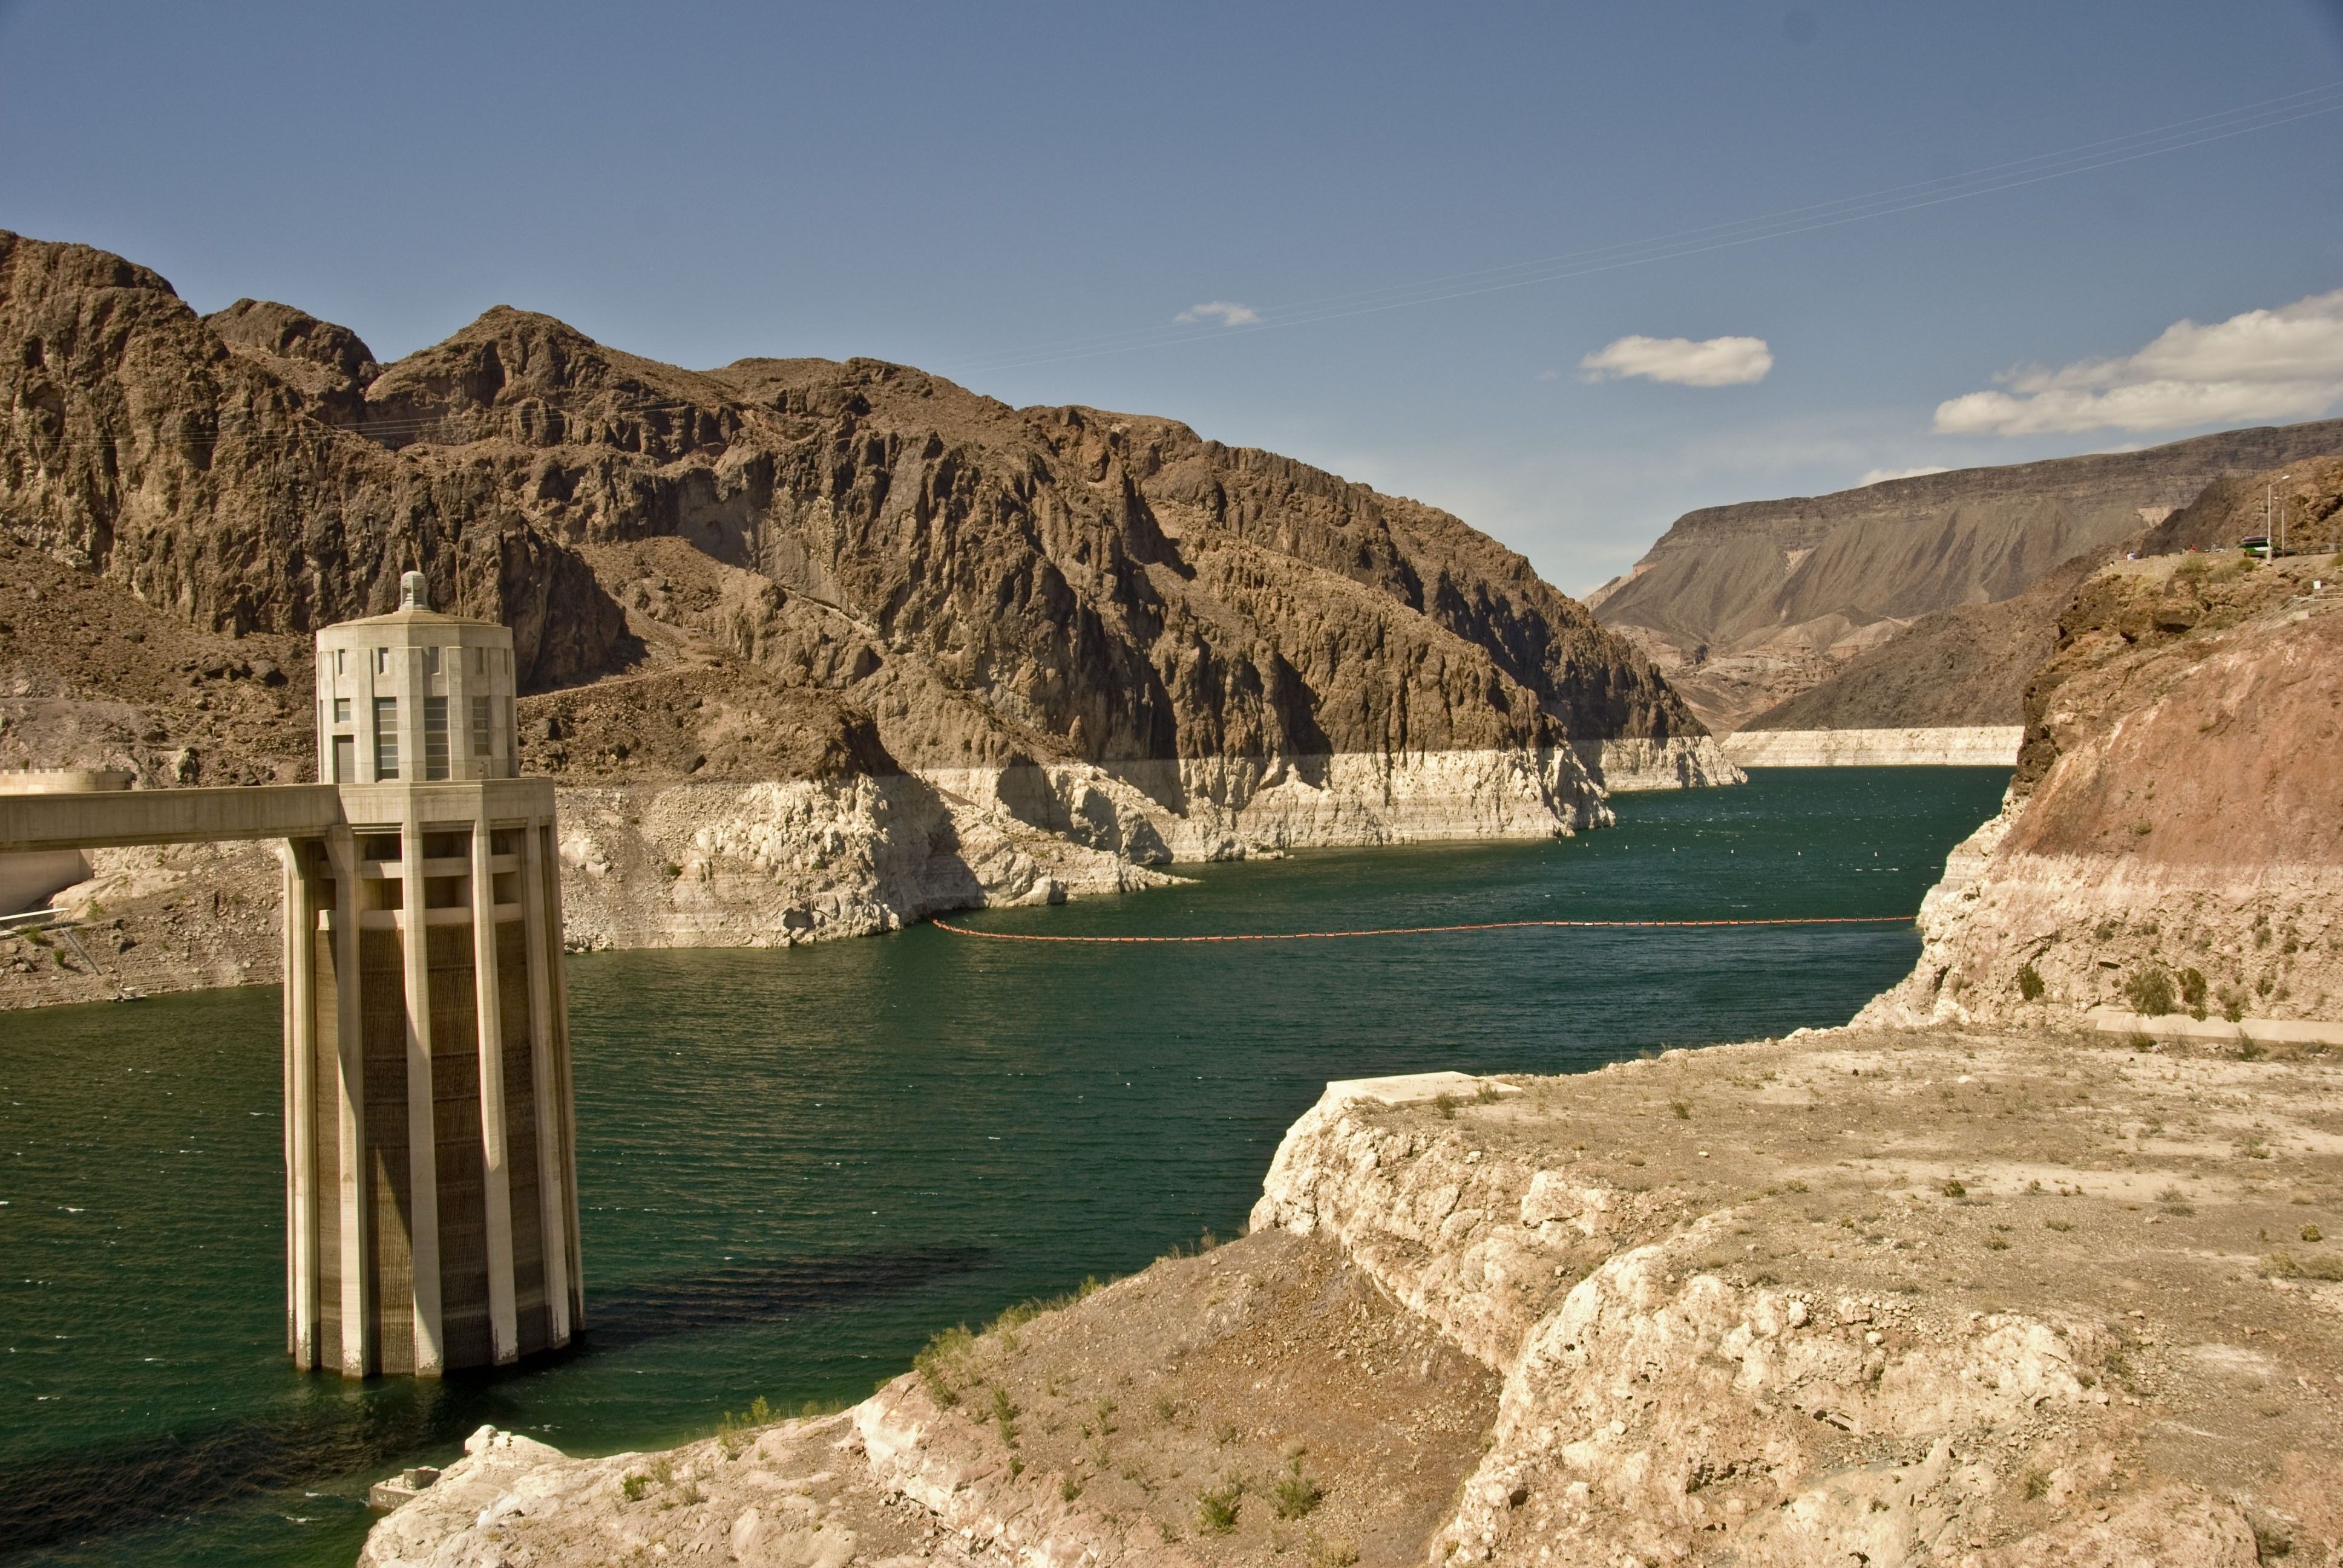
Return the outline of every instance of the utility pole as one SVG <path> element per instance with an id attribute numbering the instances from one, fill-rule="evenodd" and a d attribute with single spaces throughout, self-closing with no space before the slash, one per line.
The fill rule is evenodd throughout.
<path id="1" fill-rule="evenodd" d="M 2291 475 L 2281 475 L 2266 485 L 2266 505 L 2265 535 L 2267 558 L 2274 563 L 2279 553 L 2279 543 L 2274 522 L 2274 482 L 2289 481 Z"/>

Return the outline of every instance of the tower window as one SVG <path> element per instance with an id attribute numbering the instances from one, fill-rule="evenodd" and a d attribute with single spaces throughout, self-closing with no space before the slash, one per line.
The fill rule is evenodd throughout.
<path id="1" fill-rule="evenodd" d="M 374 727 L 375 778 L 378 780 L 397 779 L 399 775 L 397 729 L 397 702 L 396 698 L 376 698 L 374 701 Z"/>
<path id="2" fill-rule="evenodd" d="M 337 725 L 348 725 L 352 720 L 352 703 L 349 698 L 336 698 L 333 701 L 333 722 Z"/>
<path id="3" fill-rule="evenodd" d="M 426 696 L 423 700 L 424 732 L 423 736 L 424 776 L 427 779 L 444 779 L 449 776 L 449 743 L 447 701 L 447 698 Z"/>
<path id="4" fill-rule="evenodd" d="M 491 701 L 487 696 L 475 696 L 470 699 L 471 751 L 475 760 L 487 761 L 491 754 Z"/>

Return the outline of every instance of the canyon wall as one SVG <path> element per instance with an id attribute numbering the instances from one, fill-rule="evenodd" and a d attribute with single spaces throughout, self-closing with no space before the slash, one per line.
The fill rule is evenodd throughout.
<path id="1" fill-rule="evenodd" d="M 2059 624 L 2059 649 L 2029 687 L 2025 745 L 2005 810 L 1955 852 L 1921 912 L 1925 951 L 1912 976 L 1865 1010 L 1866 1021 L 2019 1024 L 2108 1007 L 2134 1012 L 2288 1020 L 2343 1019 L 2343 827 L 2335 808 L 2335 777 L 2343 744 L 2343 589 L 2335 558 L 2257 565 L 2234 554 L 2169 556 L 2111 564 L 2084 584 Z"/>

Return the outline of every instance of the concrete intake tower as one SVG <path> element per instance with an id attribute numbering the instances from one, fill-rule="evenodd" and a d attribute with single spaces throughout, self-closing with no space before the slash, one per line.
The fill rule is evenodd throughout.
<path id="1" fill-rule="evenodd" d="M 425 578 L 408 572 L 393 613 L 327 628 L 316 638 L 319 784 L 0 797 L 0 854 L 235 838 L 277 840 L 285 869 L 284 1043 L 287 1343 L 297 1365 L 354 1376 L 439 1372 L 499 1364 L 568 1344 L 584 1324 L 553 782 L 517 777 L 514 649 L 507 628 L 432 611 Z"/>

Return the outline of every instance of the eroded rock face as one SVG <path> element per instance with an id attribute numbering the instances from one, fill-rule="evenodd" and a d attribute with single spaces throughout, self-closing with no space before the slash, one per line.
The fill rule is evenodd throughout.
<path id="1" fill-rule="evenodd" d="M 899 761 L 916 767 L 996 763 L 1033 752 L 1092 761 L 1554 748 L 1572 739 L 1700 740 L 1704 732 L 1648 667 L 1513 555 L 1448 516 L 1259 451 L 1222 447 L 1172 422 L 1079 408 L 1011 409 L 918 371 L 872 361 L 753 360 L 699 374 L 613 352 L 552 319 L 500 307 L 444 343 L 383 369 L 356 336 L 283 306 L 248 301 L 200 319 L 155 274 L 98 251 L 0 236 L 0 332 L 17 346 L 0 376 L 13 414 L 0 453 L 11 521 L 40 548 L 65 552 L 202 627 L 292 633 L 386 606 L 399 571 L 422 568 L 443 604 L 510 623 L 530 686 L 569 685 L 636 664 L 660 626 L 802 683 L 853 693 Z M 676 542 L 707 579 L 673 600 L 635 548 Z M 613 596 L 630 592 L 645 626 L 630 628 Z"/>
<path id="2" fill-rule="evenodd" d="M 2061 622 L 2059 648 L 2029 688 L 2026 739 L 2006 810 L 1956 852 L 1921 912 L 1926 948 L 1913 976 L 1866 1010 L 1866 1020 L 2021 1022 L 2107 1005 L 2127 1011 L 2253 1019 L 2337 1020 L 2343 1000 L 2343 819 L 2333 808 L 2343 730 L 2343 599 L 2332 558 L 2257 566 L 2232 554 L 2117 562 L 2085 583 Z"/>
<path id="3" fill-rule="evenodd" d="M 292 633 L 392 607 L 398 574 L 418 565 L 431 574 L 445 603 L 512 625 L 525 678 L 537 687 L 583 678 L 607 666 L 622 623 L 582 561 L 496 491 L 486 470 L 471 461 L 404 459 L 332 424 L 317 355 L 369 365 L 359 346 L 338 356 L 327 343 L 336 333 L 262 320 L 268 309 L 224 312 L 242 353 L 186 306 L 158 275 L 102 252 L 0 235 L 0 334 L 14 348 L 0 363 L 0 399 L 11 415 L 0 451 L 0 484 L 10 528 L 21 540 L 65 556 L 202 628 Z"/>
<path id="4" fill-rule="evenodd" d="M 2335 1284 L 2302 1282 L 2301 1246 L 2279 1256 L 2262 1238 L 2318 1230 L 2265 1184 L 2321 1180 L 2335 1158 L 2316 1126 L 2331 1087 L 2326 1066 L 2268 1067 L 1980 1036 L 1845 1034 L 1682 1053 L 1484 1100 L 1440 1082 L 1326 1100 L 1287 1136 L 1253 1223 L 1338 1241 L 1345 1254 L 1505 1378 L 1488 1449 L 1429 1551 L 1433 1562 L 2036 1563 L 2250 1563 L 2282 1541 L 2343 1562 L 2343 1522 L 2322 1482 L 2343 1440 L 2324 1392 L 2343 1367 Z M 2285 1171 L 2236 1159 L 2247 1121 L 2284 1127 Z M 2123 1164 L 2097 1156 L 2099 1124 L 2137 1133 Z M 2294 1387 L 2278 1418 L 2265 1392 Z M 2283 1420 L 2263 1445 L 2245 1435 Z"/>

